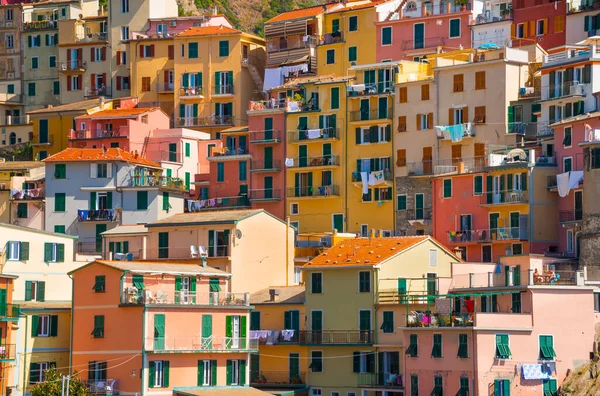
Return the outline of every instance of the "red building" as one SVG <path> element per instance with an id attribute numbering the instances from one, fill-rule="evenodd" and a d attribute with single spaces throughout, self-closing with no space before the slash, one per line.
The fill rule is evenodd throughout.
<path id="1" fill-rule="evenodd" d="M 538 44 L 546 50 L 566 44 L 566 17 L 569 5 L 566 1 L 561 1 L 523 0 L 513 0 L 512 4 L 513 12 L 513 22 L 511 35 L 513 38 L 513 46 L 515 47 Z"/>

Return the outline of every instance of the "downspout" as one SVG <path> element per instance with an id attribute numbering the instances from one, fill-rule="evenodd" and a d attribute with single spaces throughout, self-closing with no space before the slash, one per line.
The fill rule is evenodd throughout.
<path id="1" fill-rule="evenodd" d="M 286 242 L 285 257 L 286 255 L 285 264 L 285 272 L 286 276 L 285 281 L 286 287 L 289 286 L 289 237 L 290 223 L 290 219 L 288 215 L 286 218 L 286 234 L 285 232 L 286 238 Z"/>
<path id="2" fill-rule="evenodd" d="M 436 120 L 438 121 L 438 125 L 441 125 L 440 121 L 439 123 L 440 118 L 439 107 L 440 103 L 439 102 L 440 95 L 439 88 L 439 71 L 434 71 L 434 80 L 433 80 L 436 87 L 436 117 L 434 121 L 434 125 Z M 436 138 L 437 142 L 437 159 L 439 162 L 440 158 L 440 142 L 441 141 Z M 432 166 L 434 166 L 434 162 L 432 157 Z M 431 183 L 431 179 L 430 177 L 430 181 Z"/>
<path id="3" fill-rule="evenodd" d="M 348 182 L 347 178 L 348 170 L 348 166 L 350 166 L 348 162 L 348 135 L 349 137 L 348 128 L 348 119 L 349 115 L 348 106 L 348 98 L 347 87 L 348 81 L 344 84 L 345 90 L 345 100 L 346 104 L 345 110 L 346 114 L 345 119 L 345 126 L 346 134 L 345 139 L 344 161 L 345 159 L 344 174 L 344 179 L 345 183 L 344 188 L 344 211 L 345 215 L 346 231 L 348 231 L 349 220 L 348 219 Z"/>
<path id="4" fill-rule="evenodd" d="M 390 126 L 391 145 L 391 154 L 390 173 L 392 177 L 392 184 L 393 190 L 392 199 L 392 204 L 393 222 L 394 226 L 393 235 L 396 235 L 397 225 L 397 200 L 394 200 L 393 198 L 397 193 L 396 187 L 395 172 L 391 170 L 396 168 L 396 165 L 393 161 L 395 148 L 394 139 L 394 128 L 393 128 L 395 116 L 395 97 L 392 93 L 391 89 L 388 97 L 392 103 L 392 110 Z M 393 69 L 391 74 L 393 76 Z"/>
<path id="5" fill-rule="evenodd" d="M 27 381 L 26 383 L 27 365 L 27 357 L 28 335 L 28 315 L 25 315 L 25 330 L 24 336 L 25 342 L 23 356 L 23 386 L 22 384 L 23 394 L 25 394 L 26 388 Z M 72 347 L 71 350 L 70 354 L 72 354 Z"/>
<path id="6" fill-rule="evenodd" d="M 73 352 L 73 342 L 74 320 L 74 280 L 71 275 L 67 275 L 71 279 L 72 287 L 71 309 L 71 326 L 70 341 L 69 362 L 69 375 L 73 374 L 72 373 L 72 369 L 73 363 L 72 365 L 73 358 L 72 360 Z M 25 339 L 27 340 L 27 336 Z"/>
<path id="7" fill-rule="evenodd" d="M 142 396 L 146 395 L 146 388 L 144 384 L 145 380 L 145 368 L 146 358 L 145 343 L 146 325 L 146 321 L 147 307 L 144 303 L 142 322 L 142 364 L 140 373 L 142 392 Z"/>

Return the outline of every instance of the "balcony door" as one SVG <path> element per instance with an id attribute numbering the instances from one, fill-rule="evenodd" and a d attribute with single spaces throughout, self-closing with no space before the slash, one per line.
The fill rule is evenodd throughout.
<path id="1" fill-rule="evenodd" d="M 583 219 L 583 190 L 579 190 L 574 192 L 574 220 L 578 221 Z"/>
<path id="2" fill-rule="evenodd" d="M 194 108 L 193 104 L 187 104 L 186 103 L 184 112 L 185 111 L 184 115 L 185 119 L 185 126 L 190 126 L 194 125 L 193 119 L 194 115 Z"/>
<path id="3" fill-rule="evenodd" d="M 300 379 L 299 358 L 300 360 L 299 353 L 290 353 L 289 356 L 289 382 L 290 384 L 294 383 Z"/>
<path id="4" fill-rule="evenodd" d="M 240 316 L 232 316 L 232 322 L 231 320 L 232 328 L 232 333 L 231 346 L 234 350 L 235 349 L 239 348 L 240 344 Z"/>
<path id="5" fill-rule="evenodd" d="M 323 320 L 323 311 L 311 311 L 311 334 L 312 336 L 311 343 L 315 344 L 319 344 L 322 342 Z"/>
<path id="6" fill-rule="evenodd" d="M 424 23 L 417 23 L 415 24 L 414 25 L 414 49 L 420 49 L 424 48 L 424 36 L 425 38 L 424 31 Z"/>
<path id="7" fill-rule="evenodd" d="M 423 220 L 424 218 L 424 194 L 420 193 L 419 194 L 415 194 L 415 220 Z"/>
<path id="8" fill-rule="evenodd" d="M 359 343 L 370 343 L 370 333 L 372 328 L 371 323 L 371 310 L 359 310 L 359 322 L 360 338 Z"/>

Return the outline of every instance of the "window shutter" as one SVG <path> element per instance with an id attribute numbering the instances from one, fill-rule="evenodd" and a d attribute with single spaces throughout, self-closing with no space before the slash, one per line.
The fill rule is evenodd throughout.
<path id="1" fill-rule="evenodd" d="M 117 90 L 121 90 L 122 88 L 122 77 L 118 76 L 116 78 L 116 88 Z"/>
<path id="2" fill-rule="evenodd" d="M 90 56 L 91 62 L 95 62 L 95 49 L 94 47 L 90 47 Z"/>
<path id="3" fill-rule="evenodd" d="M 420 114 L 416 114 L 416 128 L 417 130 L 421 130 L 422 125 L 421 124 L 421 116 Z"/>
<path id="4" fill-rule="evenodd" d="M 50 318 L 50 336 L 55 337 L 57 336 L 58 330 L 58 315 L 51 315 Z"/>
<path id="5" fill-rule="evenodd" d="M 150 57 L 154 57 L 155 51 L 155 45 L 153 44 L 151 45 L 150 46 Z"/>
<path id="6" fill-rule="evenodd" d="M 237 385 L 245 386 L 246 384 L 246 360 L 240 360 L 239 363 L 239 379 L 240 377 L 239 384 Z M 244 318 L 246 317 L 241 317 Z"/>
<path id="7" fill-rule="evenodd" d="M 357 128 L 355 129 L 356 135 L 356 144 L 361 144 L 361 138 L 362 132 L 361 128 Z"/>
<path id="8" fill-rule="evenodd" d="M 169 45 L 168 48 L 168 58 L 169 60 L 173 60 L 174 58 L 174 45 Z"/>
<path id="9" fill-rule="evenodd" d="M 232 360 L 227 360 L 226 363 L 226 385 L 229 386 L 231 385 L 232 381 Z"/>
<path id="10" fill-rule="evenodd" d="M 48 263 L 48 262 L 52 261 L 52 256 L 53 244 L 51 243 L 46 242 L 45 244 L 44 242 L 44 262 Z"/>
<path id="11" fill-rule="evenodd" d="M 217 384 L 217 360 L 212 360 L 211 363 L 211 384 L 212 386 L 216 386 Z"/>
<path id="12" fill-rule="evenodd" d="M 144 45 L 140 45 L 139 48 L 139 56 L 140 58 L 144 58 Z"/>
<path id="13" fill-rule="evenodd" d="M 398 149 L 397 152 L 397 159 L 396 166 L 397 166 L 401 167 L 406 166 L 406 149 Z"/>
<path id="14" fill-rule="evenodd" d="M 169 386 L 169 378 L 170 366 L 170 362 L 168 361 L 163 361 L 163 387 L 168 388 Z"/>
<path id="15" fill-rule="evenodd" d="M 116 62 L 117 66 L 121 65 L 121 51 L 117 51 L 116 54 Z"/>
<path id="16" fill-rule="evenodd" d="M 149 364 L 149 386 L 150 388 L 154 387 L 155 381 L 155 363 L 154 361 L 150 361 Z"/>
<path id="17" fill-rule="evenodd" d="M 200 386 L 200 388 L 203 384 L 204 371 L 204 367 L 203 360 L 198 360 L 197 363 L 197 386 Z"/>
<path id="18" fill-rule="evenodd" d="M 31 301 L 32 299 L 32 282 L 30 281 L 26 281 L 25 284 L 25 301 Z"/>
<path id="19" fill-rule="evenodd" d="M 454 125 L 454 110 L 453 108 L 449 108 L 448 115 L 448 125 Z"/>
<path id="20" fill-rule="evenodd" d="M 353 352 L 353 372 L 356 373 L 360 373 L 360 352 Z"/>
<path id="21" fill-rule="evenodd" d="M 428 113 L 427 116 L 428 129 L 433 129 L 433 113 Z"/>
<path id="22" fill-rule="evenodd" d="M 37 292 L 37 301 L 44 302 L 45 300 L 45 282 L 43 282 L 41 281 L 36 284 L 38 285 Z"/>
<path id="23" fill-rule="evenodd" d="M 58 244 L 57 245 L 57 262 L 64 262 L 64 244 L 60 243 Z"/>

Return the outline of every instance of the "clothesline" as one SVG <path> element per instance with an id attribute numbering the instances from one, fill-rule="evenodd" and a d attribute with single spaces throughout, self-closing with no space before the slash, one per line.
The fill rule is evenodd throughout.
<path id="1" fill-rule="evenodd" d="M 15 199 L 30 198 L 37 198 L 41 196 L 42 189 L 40 188 L 35 188 L 33 189 L 12 189 L 10 190 L 10 194 L 11 198 Z"/>

